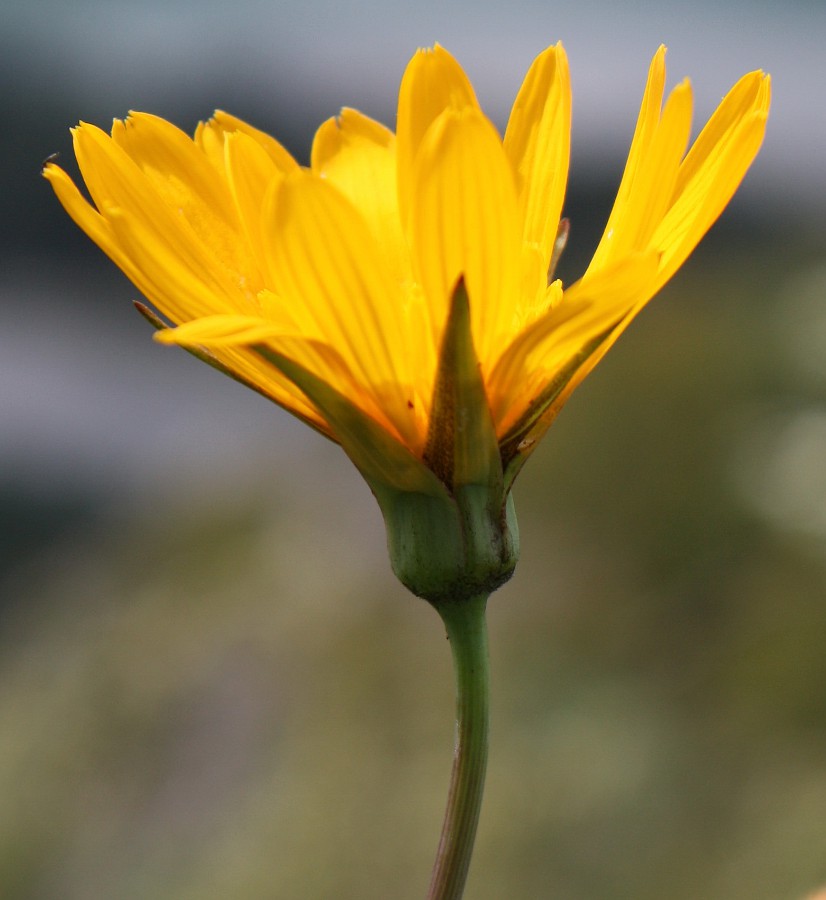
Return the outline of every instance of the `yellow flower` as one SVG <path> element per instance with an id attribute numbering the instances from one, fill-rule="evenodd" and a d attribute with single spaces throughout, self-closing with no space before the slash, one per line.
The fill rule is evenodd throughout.
<path id="1" fill-rule="evenodd" d="M 693 96 L 686 80 L 664 98 L 665 48 L 654 55 L 624 176 L 604 235 L 583 278 L 565 289 L 552 272 L 568 231 L 562 213 L 569 158 L 571 102 L 567 57 L 559 44 L 541 53 L 527 72 L 502 139 L 481 110 L 470 83 L 456 60 L 440 46 L 415 53 L 400 84 L 396 134 L 351 108 L 320 125 L 306 169 L 272 138 L 222 111 L 197 129 L 193 140 L 164 120 L 139 112 L 113 124 L 111 137 L 88 123 L 73 129 L 76 156 L 94 205 L 87 202 L 66 174 L 52 163 L 43 170 L 67 211 L 176 328 L 161 327 L 156 338 L 188 347 L 342 444 L 370 483 L 386 513 L 383 490 L 439 496 L 464 484 L 486 484 L 503 505 L 515 476 L 564 402 L 636 314 L 682 264 L 729 201 L 760 147 L 769 106 L 769 79 L 759 71 L 746 75 L 730 90 L 687 154 Z"/>

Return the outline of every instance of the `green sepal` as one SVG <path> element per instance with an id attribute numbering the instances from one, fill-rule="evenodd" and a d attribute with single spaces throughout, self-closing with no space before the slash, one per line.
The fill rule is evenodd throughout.
<path id="1" fill-rule="evenodd" d="M 455 291 L 441 349 L 429 430 L 423 460 L 416 456 L 379 424 L 338 391 L 290 358 L 262 344 L 251 348 L 297 386 L 328 423 L 337 440 L 368 483 L 379 504 L 385 521 L 390 559 L 395 575 L 414 593 L 437 605 L 489 593 L 510 578 L 518 557 L 518 531 L 512 499 L 505 491 L 501 458 L 471 334 L 468 298 L 462 281 Z"/>
<path id="2" fill-rule="evenodd" d="M 362 474 L 379 503 L 386 525 L 389 555 L 395 575 L 415 594 L 436 604 L 447 599 L 462 599 L 492 590 L 508 579 L 515 565 L 515 518 L 512 507 L 502 502 L 499 509 L 492 513 L 487 485 L 465 485 L 455 497 L 431 469 L 346 397 L 298 363 L 262 344 L 251 348 L 297 386 L 329 424 L 341 446 Z"/>
<path id="3" fill-rule="evenodd" d="M 216 358 L 210 351 L 203 347 L 179 345 L 183 350 L 211 367 L 269 400 L 277 405 L 281 405 L 273 396 L 254 382 L 234 370 Z M 136 311 L 158 331 L 167 330 L 171 327 L 152 310 L 140 301 L 133 301 Z M 325 433 L 314 421 L 291 408 L 291 413 L 318 433 L 330 440 L 330 434 Z"/>
<path id="4" fill-rule="evenodd" d="M 469 302 L 464 280 L 460 279 L 455 288 L 441 346 L 424 456 L 425 461 L 448 487 L 455 491 L 464 485 L 488 485 L 492 502 L 502 504 L 503 471 L 498 443 L 479 363 L 472 340 Z"/>
<path id="5" fill-rule="evenodd" d="M 511 576 L 518 557 L 518 530 L 511 496 L 504 488 L 504 475 L 495 429 L 472 336 L 469 302 L 464 280 L 460 279 L 453 293 L 441 346 L 423 460 L 449 489 L 454 505 L 452 517 L 417 498 L 403 498 L 392 503 L 388 532 L 397 542 L 394 567 L 408 586 L 415 582 L 414 592 L 436 604 L 466 598 L 480 592 L 489 593 Z"/>
<path id="6" fill-rule="evenodd" d="M 379 499 L 388 492 L 406 492 L 448 499 L 448 494 L 444 486 L 429 468 L 377 422 L 361 410 L 341 393 L 300 364 L 265 345 L 258 344 L 250 349 L 272 365 L 301 390 L 330 426 L 336 439 L 353 462 Z"/>
<path id="7" fill-rule="evenodd" d="M 550 426 L 561 408 L 567 394 L 566 390 L 582 365 L 597 351 L 614 326 L 587 344 L 565 365 L 545 387 L 528 409 L 503 437 L 500 450 L 504 466 L 504 486 L 509 492 L 522 467 Z"/>

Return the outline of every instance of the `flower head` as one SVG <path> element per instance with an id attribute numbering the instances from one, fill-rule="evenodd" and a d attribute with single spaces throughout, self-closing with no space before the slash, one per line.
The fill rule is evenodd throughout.
<path id="1" fill-rule="evenodd" d="M 86 123 L 73 130 L 76 156 L 92 200 L 90 205 L 63 171 L 51 162 L 43 170 L 69 214 L 122 269 L 174 329 L 156 319 L 158 341 L 181 344 L 262 393 L 342 445 L 371 485 L 388 520 L 414 496 L 459 507 L 459 539 L 467 552 L 467 496 L 479 494 L 490 527 L 481 544 L 493 543 L 512 570 L 505 506 L 513 479 L 564 402 L 636 314 L 682 264 L 729 201 L 761 145 L 770 99 L 769 79 L 759 71 L 746 75 L 730 90 L 689 151 L 692 88 L 684 81 L 664 100 L 665 48 L 654 55 L 623 180 L 602 239 L 583 277 L 566 289 L 552 273 L 568 229 L 561 217 L 569 162 L 571 100 L 567 58 L 559 43 L 536 57 L 519 91 L 503 139 L 482 112 L 470 82 L 456 60 L 440 46 L 416 53 L 401 80 L 396 133 L 350 108 L 320 126 L 313 142 L 310 167 L 301 167 L 275 139 L 220 111 L 190 138 L 163 119 L 136 112 L 113 125 L 111 136 Z M 429 512 L 413 531 L 431 528 Z"/>

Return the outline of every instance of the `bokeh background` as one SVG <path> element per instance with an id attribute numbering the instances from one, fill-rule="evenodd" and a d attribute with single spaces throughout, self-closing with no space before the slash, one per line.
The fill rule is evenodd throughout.
<path id="1" fill-rule="evenodd" d="M 37 172 L 53 151 L 71 168 L 70 126 L 81 118 L 104 126 L 133 107 L 161 114 L 188 130 L 219 106 L 276 134 L 304 162 L 316 124 L 349 104 L 392 124 L 397 83 L 413 49 L 440 41 L 462 60 L 486 109 L 501 128 L 528 62 L 546 45 L 562 38 L 569 52 L 574 88 L 573 162 L 567 208 L 574 227 L 561 275 L 575 279 L 595 245 L 620 177 L 651 53 L 666 41 L 671 84 L 691 75 L 700 124 L 739 74 L 759 66 L 773 73 L 775 97 L 765 148 L 732 205 L 682 272 L 638 320 L 572 400 L 515 486 L 524 550 L 516 577 L 490 601 L 494 687 L 490 778 L 467 899 L 798 900 L 826 882 L 826 118 L 825 10 L 819 0 L 504 2 L 314 2 L 182 0 L 5 0 L 0 9 L 0 185 L 0 896 L 16 900 L 183 900 L 291 898 L 411 900 L 425 896 L 449 772 L 453 705 L 449 654 L 436 615 L 395 583 L 385 556 L 382 522 L 369 492 L 341 452 L 280 411 L 178 351 L 157 346 L 130 304 L 137 293 L 66 217 Z"/>

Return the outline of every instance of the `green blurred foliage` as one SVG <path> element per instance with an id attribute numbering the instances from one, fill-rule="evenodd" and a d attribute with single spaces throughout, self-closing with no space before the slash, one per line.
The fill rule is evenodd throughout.
<path id="1" fill-rule="evenodd" d="M 821 472 L 826 433 L 815 427 L 826 411 L 825 251 L 802 237 L 783 246 L 761 241 L 714 241 L 642 316 L 571 401 L 516 485 L 524 553 L 514 579 L 492 598 L 493 726 L 489 783 L 467 900 L 514 898 L 674 900 L 796 900 L 826 881 L 826 587 L 826 493 Z M 282 467 L 273 447 L 259 480 L 235 497 L 172 493 L 149 512 L 83 528 L 19 568 L 9 585 L 16 598 L 0 639 L 0 894 L 22 900 L 183 900 L 291 898 L 423 898 L 440 825 L 452 745 L 452 689 L 449 653 L 435 613 L 395 584 L 385 559 L 379 511 L 338 450 L 307 431 L 307 460 Z"/>

